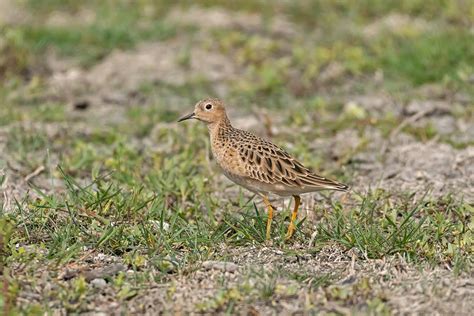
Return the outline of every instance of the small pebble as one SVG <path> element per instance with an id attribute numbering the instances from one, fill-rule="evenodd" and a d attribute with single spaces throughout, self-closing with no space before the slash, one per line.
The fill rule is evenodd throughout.
<path id="1" fill-rule="evenodd" d="M 97 279 L 93 279 L 91 282 L 92 285 L 97 288 L 103 288 L 105 287 L 107 283 L 104 279 L 100 278 L 95 278 Z"/>
<path id="2" fill-rule="evenodd" d="M 214 269 L 226 272 L 235 272 L 240 267 L 236 264 L 231 262 L 210 261 L 206 261 L 202 263 L 205 270 L 210 270 Z"/>

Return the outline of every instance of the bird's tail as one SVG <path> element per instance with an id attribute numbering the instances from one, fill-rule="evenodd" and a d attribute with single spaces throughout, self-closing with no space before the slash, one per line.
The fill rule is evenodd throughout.
<path id="1" fill-rule="evenodd" d="M 309 174 L 311 175 L 307 175 L 306 179 L 310 180 L 310 185 L 324 189 L 332 190 L 343 191 L 345 192 L 349 190 L 349 186 L 334 180 L 329 179 L 315 174 Z"/>

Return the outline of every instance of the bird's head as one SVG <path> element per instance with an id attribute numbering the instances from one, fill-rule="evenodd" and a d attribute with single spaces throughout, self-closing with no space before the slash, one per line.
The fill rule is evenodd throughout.
<path id="1" fill-rule="evenodd" d="M 193 113 L 181 117 L 178 121 L 179 122 L 190 119 L 197 119 L 208 124 L 217 123 L 227 118 L 225 110 L 225 106 L 221 100 L 212 98 L 208 98 L 200 101 L 195 105 L 195 108 Z"/>

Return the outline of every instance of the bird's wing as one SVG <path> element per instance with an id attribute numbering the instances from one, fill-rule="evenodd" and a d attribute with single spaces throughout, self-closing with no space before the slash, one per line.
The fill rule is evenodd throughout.
<path id="1" fill-rule="evenodd" d="M 238 151 L 239 157 L 245 165 L 245 177 L 270 184 L 281 184 L 290 187 L 310 187 L 316 190 L 321 189 L 328 189 L 345 191 L 349 188 L 345 185 L 336 181 L 328 179 L 314 173 L 294 158 L 289 155 L 285 150 L 272 143 L 250 133 L 246 132 L 243 135 L 245 138 L 244 146 L 239 147 Z"/>

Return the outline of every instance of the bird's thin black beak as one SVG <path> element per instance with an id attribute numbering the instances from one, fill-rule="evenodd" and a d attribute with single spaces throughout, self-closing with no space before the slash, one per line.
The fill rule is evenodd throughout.
<path id="1" fill-rule="evenodd" d="M 191 119 L 195 117 L 195 114 L 193 113 L 186 115 L 180 118 L 178 121 L 179 122 L 186 120 Z"/>

